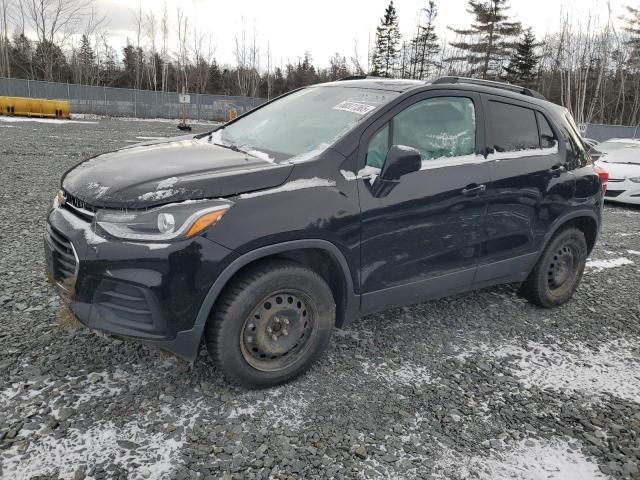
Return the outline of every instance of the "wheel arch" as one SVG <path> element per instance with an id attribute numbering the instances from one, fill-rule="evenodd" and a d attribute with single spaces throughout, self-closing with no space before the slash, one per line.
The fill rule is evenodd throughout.
<path id="1" fill-rule="evenodd" d="M 556 220 L 545 236 L 543 244 L 540 250 L 540 255 L 542 254 L 553 237 L 560 230 L 569 226 L 575 227 L 582 231 L 587 242 L 588 254 L 593 250 L 599 234 L 600 220 L 594 211 L 590 210 L 579 210 L 568 214 L 557 219 Z"/>
<path id="2" fill-rule="evenodd" d="M 318 239 L 303 239 L 270 245 L 247 252 L 234 260 L 223 270 L 209 290 L 200 308 L 193 328 L 178 334 L 174 340 L 162 346 L 188 361 L 194 362 L 197 356 L 204 328 L 211 312 L 224 288 L 244 269 L 259 262 L 274 258 L 283 258 L 296 261 L 312 268 L 323 277 L 331 289 L 336 301 L 336 327 L 346 326 L 359 313 L 359 297 L 355 292 L 350 267 L 344 255 L 336 245 L 326 240 Z"/>

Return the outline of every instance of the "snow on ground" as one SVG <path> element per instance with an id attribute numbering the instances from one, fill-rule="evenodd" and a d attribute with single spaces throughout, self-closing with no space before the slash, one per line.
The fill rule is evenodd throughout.
<path id="1" fill-rule="evenodd" d="M 421 386 L 431 383 L 432 379 L 427 367 L 408 362 L 401 365 L 391 365 L 386 362 L 375 364 L 371 362 L 365 361 L 361 365 L 365 375 L 369 375 L 381 380 L 390 385 Z"/>
<path id="2" fill-rule="evenodd" d="M 173 119 L 161 118 L 145 118 L 123 117 L 108 117 L 92 114 L 73 114 L 72 112 L 71 117 L 74 120 L 114 120 L 119 121 L 142 122 L 165 123 L 177 123 L 182 120 L 178 118 Z M 195 125 L 203 125 L 207 126 L 212 125 L 218 125 L 224 123 L 216 121 L 210 120 L 197 120 L 191 121 L 187 120 L 188 124 Z"/>
<path id="3" fill-rule="evenodd" d="M 490 457 L 475 456 L 470 458 L 461 456 L 446 449 L 436 464 L 435 474 L 432 478 L 443 480 L 453 478 L 471 478 L 479 480 L 591 480 L 608 478 L 601 474 L 596 464 L 591 461 L 576 448 L 572 447 L 564 440 L 527 440 L 520 442 L 514 446 L 507 445 L 503 451 L 492 451 Z"/>
<path id="4" fill-rule="evenodd" d="M 94 124 L 98 122 L 91 121 L 69 120 L 63 119 L 46 118 L 24 117 L 17 117 L 1 116 L 0 114 L 0 122 L 13 123 L 28 122 L 32 122 L 52 124 Z"/>
<path id="5" fill-rule="evenodd" d="M 227 417 L 229 419 L 233 419 L 241 417 L 247 417 L 253 421 L 259 421 L 264 427 L 271 428 L 287 427 L 290 430 L 297 430 L 301 428 L 305 417 L 305 413 L 309 406 L 309 401 L 305 399 L 303 395 L 294 388 L 284 387 L 267 392 L 264 398 L 255 400 L 248 406 L 239 406 L 240 403 L 245 403 L 240 399 L 232 401 Z"/>
<path id="6" fill-rule="evenodd" d="M 593 269 L 599 271 L 605 269 L 620 267 L 620 266 L 633 264 L 633 261 L 625 257 L 618 257 L 613 259 L 597 260 L 591 259 L 587 261 L 586 266 L 587 269 Z"/>
<path id="7" fill-rule="evenodd" d="M 131 479 L 154 478 L 170 478 L 171 473 L 180 462 L 178 458 L 183 445 L 187 442 L 187 434 L 205 408 L 198 402 L 185 402 L 176 408 L 168 409 L 165 404 L 156 409 L 141 404 L 139 412 L 120 421 L 96 421 L 85 429 L 69 428 L 63 438 L 58 438 L 44 423 L 37 437 L 31 436 L 28 444 L 23 448 L 7 450 L 0 455 L 4 476 L 15 480 L 28 479 L 38 476 L 53 475 L 57 478 L 71 479 L 79 468 L 89 469 L 92 465 L 104 463 L 128 469 Z M 116 404 L 123 394 L 123 388 L 142 387 L 155 379 L 148 378 L 141 368 L 136 368 L 136 374 L 117 371 L 111 375 L 106 372 L 94 372 L 82 377 L 68 377 L 63 380 L 48 378 L 28 383 L 11 385 L 0 392 L 0 411 L 4 411 L 10 405 L 21 404 L 25 412 L 49 408 L 53 417 L 64 423 L 70 411 L 77 412 L 84 405 L 100 401 Z M 168 432 L 156 426 L 172 423 L 172 427 Z M 23 427 L 21 436 L 28 435 Z"/>
<path id="8" fill-rule="evenodd" d="M 506 358 L 512 360 L 512 372 L 526 389 L 538 389 L 581 394 L 594 400 L 604 395 L 609 394 L 628 400 L 640 403 L 640 350 L 636 341 L 624 339 L 615 339 L 602 344 L 596 349 L 579 341 L 566 348 L 559 346 L 528 342 L 526 348 L 513 344 L 500 347 L 485 346 L 483 354 L 496 358 Z"/>

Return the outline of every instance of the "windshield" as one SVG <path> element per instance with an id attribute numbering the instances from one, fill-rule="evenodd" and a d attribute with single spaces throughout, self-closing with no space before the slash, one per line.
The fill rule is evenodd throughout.
<path id="1" fill-rule="evenodd" d="M 263 158 L 274 160 L 300 159 L 315 155 L 328 147 L 341 136 L 372 112 L 398 95 L 398 93 L 381 90 L 330 86 L 320 86 L 307 88 L 288 95 L 214 132 L 211 138 L 212 143 L 235 148 Z"/>

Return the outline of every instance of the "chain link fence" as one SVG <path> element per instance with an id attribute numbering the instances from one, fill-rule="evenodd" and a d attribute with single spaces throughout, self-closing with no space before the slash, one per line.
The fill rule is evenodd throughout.
<path id="1" fill-rule="evenodd" d="M 181 104 L 177 93 L 70 84 L 19 79 L 0 78 L 0 96 L 6 96 L 63 100 L 69 100 L 72 114 L 89 114 L 141 118 L 180 118 L 184 109 L 187 118 L 193 120 L 208 120 L 223 121 L 252 109 L 266 101 L 260 98 L 201 94 L 190 94 L 190 103 Z"/>
<path id="2" fill-rule="evenodd" d="M 640 138 L 640 126 L 627 126 L 598 124 L 579 124 L 580 132 L 584 138 L 589 138 L 601 142 L 613 138 Z"/>

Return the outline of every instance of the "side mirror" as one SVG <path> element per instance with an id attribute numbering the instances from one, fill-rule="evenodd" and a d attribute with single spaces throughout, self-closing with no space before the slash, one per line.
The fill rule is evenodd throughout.
<path id="1" fill-rule="evenodd" d="M 388 195 L 391 191 L 398 184 L 401 177 L 407 174 L 421 170 L 422 162 L 420 152 L 414 148 L 402 145 L 392 145 L 388 152 L 380 175 L 372 185 L 372 194 L 376 197 L 380 197 Z"/>

